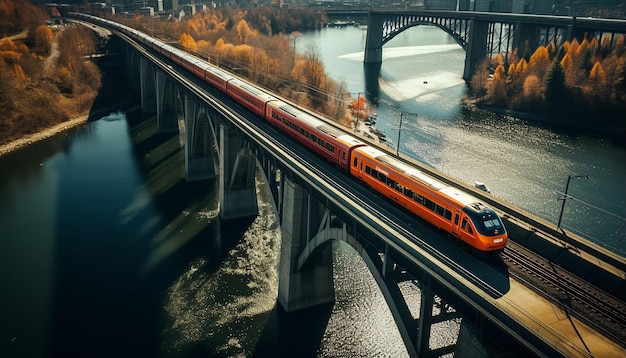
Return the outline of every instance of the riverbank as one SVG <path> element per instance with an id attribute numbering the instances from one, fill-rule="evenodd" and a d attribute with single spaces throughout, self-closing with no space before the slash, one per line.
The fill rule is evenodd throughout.
<path id="1" fill-rule="evenodd" d="M 485 104 L 466 96 L 461 102 L 462 108 L 467 111 L 485 111 L 517 118 L 532 122 L 539 126 L 551 128 L 559 132 L 577 132 L 592 133 L 612 139 L 618 144 L 623 145 L 626 141 L 626 127 L 619 127 L 600 123 L 594 120 L 585 121 L 568 119 L 544 114 L 540 114 L 516 111 Z"/>
<path id="2" fill-rule="evenodd" d="M 63 122 L 51 127 L 42 130 L 36 133 L 30 134 L 2 145 L 0 145 L 0 157 L 11 153 L 24 147 L 48 138 L 65 131 L 86 124 L 89 118 L 89 115 L 85 115 L 80 117 Z"/>

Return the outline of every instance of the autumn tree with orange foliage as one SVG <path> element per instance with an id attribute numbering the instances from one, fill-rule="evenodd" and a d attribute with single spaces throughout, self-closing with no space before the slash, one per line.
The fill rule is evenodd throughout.
<path id="1" fill-rule="evenodd" d="M 515 51 L 509 53 L 506 59 L 500 54 L 490 60 L 486 59 L 477 69 L 470 82 L 471 88 L 477 101 L 509 109 L 540 114 L 550 114 L 583 124 L 587 122 L 597 125 L 599 121 L 604 122 L 608 128 L 626 129 L 626 121 L 623 114 L 626 110 L 626 52 L 623 35 L 613 39 L 609 36 L 604 36 L 600 41 L 598 38 L 568 41 L 558 48 L 552 43 L 547 46 L 540 46 L 528 57 L 528 63 L 524 57 L 518 58 Z M 491 73 L 486 68 L 493 69 Z"/>
<path id="2" fill-rule="evenodd" d="M 101 74 L 96 65 L 84 59 L 84 55 L 91 53 L 95 50 L 96 42 L 94 33 L 80 25 L 66 27 L 55 34 L 45 23 L 47 19 L 44 10 L 24 1 L 0 0 L 0 34 L 19 34 L 24 29 L 29 29 L 29 35 L 23 40 L 12 40 L 7 37 L 0 39 L 0 107 L 2 111 L 0 118 L 0 144 L 2 144 L 86 113 L 91 107 L 101 85 Z M 7 10 L 11 15 L 7 20 Z M 34 45 L 30 49 L 27 44 Z"/>

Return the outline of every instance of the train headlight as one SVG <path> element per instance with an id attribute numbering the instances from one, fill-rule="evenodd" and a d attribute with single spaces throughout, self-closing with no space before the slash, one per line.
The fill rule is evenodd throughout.
<path id="1" fill-rule="evenodd" d="M 499 239 L 495 239 L 494 238 L 493 243 L 498 244 L 496 243 L 501 243 L 505 240 L 502 238 L 497 238 Z"/>

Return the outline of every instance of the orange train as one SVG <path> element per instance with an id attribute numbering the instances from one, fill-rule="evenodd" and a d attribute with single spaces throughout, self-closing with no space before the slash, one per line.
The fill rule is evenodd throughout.
<path id="1" fill-rule="evenodd" d="M 507 244 L 507 233 L 501 220 L 495 212 L 476 198 L 444 183 L 405 163 L 398 160 L 390 155 L 370 146 L 364 146 L 355 149 L 352 153 L 351 174 L 364 182 L 375 190 L 437 227 L 466 243 L 474 249 L 484 253 L 500 253 Z"/>
<path id="2" fill-rule="evenodd" d="M 270 92 L 244 80 L 233 74 L 128 26 L 90 15 L 73 13 L 72 16 L 89 20 L 117 30 L 142 43 L 225 94 L 262 119 L 267 121 L 315 153 L 366 184 L 370 187 L 433 225 L 465 243 L 478 252 L 484 254 L 497 254 L 503 250 L 507 242 L 507 235 L 504 225 L 495 211 L 471 195 L 438 180 L 384 152 L 367 144 L 306 111 L 284 101 Z"/>

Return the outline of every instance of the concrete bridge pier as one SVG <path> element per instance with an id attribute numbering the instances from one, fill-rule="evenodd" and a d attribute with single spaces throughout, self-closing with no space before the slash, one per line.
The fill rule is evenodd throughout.
<path id="1" fill-rule="evenodd" d="M 127 72 L 127 81 L 128 87 L 132 92 L 137 93 L 141 90 L 139 85 L 140 81 L 139 68 L 139 53 L 130 46 L 126 45 L 124 48 L 124 55 Z"/>
<path id="2" fill-rule="evenodd" d="M 476 69 L 485 58 L 487 54 L 487 41 L 489 33 L 489 23 L 484 21 L 479 21 L 473 18 L 470 23 L 469 38 L 466 50 L 466 54 L 463 77 L 466 82 L 469 83 Z"/>
<path id="3" fill-rule="evenodd" d="M 140 86 L 141 108 L 142 113 L 152 113 L 156 112 L 156 96 L 155 73 L 154 67 L 150 61 L 144 57 L 140 57 L 139 64 Z"/>
<path id="4" fill-rule="evenodd" d="M 225 220 L 257 215 L 258 213 L 258 207 L 255 180 L 256 158 L 253 152 L 244 142 L 243 135 L 238 131 L 229 127 L 228 123 L 219 123 L 219 133 L 220 137 L 219 142 L 219 174 L 220 172 L 219 181 L 220 217 Z"/>
<path id="5" fill-rule="evenodd" d="M 178 131 L 178 117 L 176 107 L 177 91 L 169 76 L 161 70 L 155 70 L 155 91 L 157 126 L 159 133 L 170 133 Z"/>
<path id="6" fill-rule="evenodd" d="M 430 289 L 429 276 L 425 275 L 419 280 L 405 271 L 394 259 L 395 251 L 386 244 L 384 253 L 369 252 L 367 255 L 361 254 L 378 284 L 386 300 L 406 347 L 409 356 L 423 358 L 437 357 L 453 353 L 457 347 L 455 344 L 431 346 L 431 333 L 432 327 L 446 321 L 456 319 L 460 316 Z M 410 296 L 405 296 L 406 288 L 403 292 L 402 287 L 408 285 L 419 285 L 419 307 L 415 303 L 415 299 Z M 380 257 L 381 260 L 370 260 L 374 257 Z"/>
<path id="7" fill-rule="evenodd" d="M 383 16 L 376 16 L 369 13 L 368 23 L 364 56 L 364 64 L 373 63 L 381 63 L 382 59 L 383 23 L 385 19 Z"/>
<path id="8" fill-rule="evenodd" d="M 330 224 L 330 215 L 328 211 L 300 186 L 289 178 L 283 179 L 282 220 L 281 224 L 282 234 L 281 254 L 280 258 L 278 301 L 282 308 L 288 313 L 324 304 L 333 303 L 335 299 L 333 276 L 333 256 L 331 239 L 345 239 L 347 233 L 345 228 L 332 228 Z"/>
<path id="9" fill-rule="evenodd" d="M 201 180 L 215 178 L 217 172 L 215 159 L 216 155 L 216 143 L 217 143 L 214 125 L 217 121 L 218 114 L 195 96 L 190 94 L 184 94 L 184 120 L 180 128 L 180 132 L 181 138 L 184 144 L 186 180 L 191 181 Z"/>

